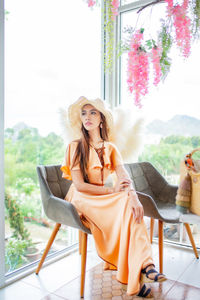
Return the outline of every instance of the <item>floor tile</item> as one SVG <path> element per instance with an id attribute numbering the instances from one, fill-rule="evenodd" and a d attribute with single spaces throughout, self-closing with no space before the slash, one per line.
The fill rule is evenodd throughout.
<path id="1" fill-rule="evenodd" d="M 200 299 L 200 289 L 195 287 L 178 282 L 176 282 L 170 290 L 165 296 L 165 297 L 161 299 L 165 300 L 196 300 Z"/>
<path id="2" fill-rule="evenodd" d="M 0 289 L 0 299 L 3 300 L 20 300 L 24 299 L 33 300 L 39 300 L 48 294 L 39 289 L 27 284 L 20 281 L 21 282 L 16 282 L 6 287 L 7 288 Z"/>
<path id="3" fill-rule="evenodd" d="M 164 245 L 163 258 L 163 272 L 167 277 L 169 279 L 177 281 L 187 269 L 196 259 L 193 252 L 191 250 L 183 249 L 178 248 L 174 246 Z M 159 256 L 155 254 L 154 259 L 154 260 L 157 270 L 159 270 Z"/>
<path id="4" fill-rule="evenodd" d="M 50 294 L 41 299 L 42 300 L 62 300 L 67 298 L 62 298 L 54 294 Z M 71 299 L 66 299 L 69 300 Z"/>
<path id="5" fill-rule="evenodd" d="M 200 288 L 200 260 L 198 259 L 194 259 L 187 269 L 181 276 L 178 281 L 182 283 L 188 284 L 198 288 Z M 200 296 L 199 294 L 199 298 L 200 300 Z"/>
<path id="6" fill-rule="evenodd" d="M 22 279 L 22 281 L 40 289 L 45 292 L 53 293 L 57 289 L 73 279 L 80 275 L 81 269 L 81 257 L 77 250 L 76 252 L 67 256 L 59 261 L 56 262 L 41 269 L 39 275 L 32 274 Z M 96 250 L 94 251 L 92 243 L 89 245 L 87 255 L 86 270 L 88 270 L 103 261 L 97 256 Z"/>

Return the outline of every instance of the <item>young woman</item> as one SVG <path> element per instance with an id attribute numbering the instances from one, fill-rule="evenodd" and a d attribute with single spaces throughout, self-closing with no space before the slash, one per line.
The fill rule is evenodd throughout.
<path id="1" fill-rule="evenodd" d="M 132 185 L 130 178 L 124 167 L 120 153 L 114 144 L 108 141 L 112 135 L 113 122 L 112 115 L 108 109 L 106 109 L 103 101 L 99 99 L 91 100 L 82 97 L 69 107 L 68 114 L 70 124 L 76 136 L 80 138 L 70 143 L 67 148 L 64 162 L 61 168 L 63 172 L 63 177 L 73 182 L 67 194 L 65 199 L 73 204 L 76 208 L 84 225 L 90 228 L 94 238 L 96 247 L 98 254 L 105 262 L 104 269 L 108 269 L 117 270 L 117 280 L 127 286 L 127 294 L 132 295 L 137 295 L 142 297 L 151 298 L 151 290 L 147 288 L 144 282 L 165 281 L 166 277 L 155 270 L 155 266 L 153 262 L 151 248 L 145 224 L 143 220 L 143 208 Z M 104 186 L 106 179 L 112 172 L 116 172 L 117 177 L 117 181 L 114 187 L 108 187 Z"/>

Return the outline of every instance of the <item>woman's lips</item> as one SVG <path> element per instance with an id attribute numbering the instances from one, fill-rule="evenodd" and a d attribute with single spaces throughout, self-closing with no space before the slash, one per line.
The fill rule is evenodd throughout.
<path id="1" fill-rule="evenodd" d="M 92 123 L 90 122 L 86 122 L 85 125 L 88 126 L 92 125 Z"/>

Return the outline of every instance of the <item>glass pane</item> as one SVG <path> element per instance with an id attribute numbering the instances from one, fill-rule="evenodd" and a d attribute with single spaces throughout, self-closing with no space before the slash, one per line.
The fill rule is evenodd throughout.
<path id="1" fill-rule="evenodd" d="M 180 176 L 180 164 L 186 154 L 195 148 L 200 147 L 200 143 L 199 128 L 200 124 L 199 103 L 199 95 L 200 78 L 199 74 L 200 64 L 199 55 L 200 43 L 199 41 L 192 44 L 191 53 L 188 59 L 184 59 L 180 55 L 179 50 L 174 47 L 171 51 L 170 55 L 172 59 L 172 63 L 170 72 L 164 82 L 155 88 L 152 83 L 149 86 L 149 92 L 142 100 L 143 107 L 139 109 L 134 106 L 134 95 L 130 95 L 128 91 L 127 80 L 127 53 L 124 53 L 121 58 L 120 80 L 121 98 L 121 103 L 129 108 L 132 108 L 134 118 L 138 116 L 145 119 L 146 125 L 144 136 L 144 144 L 143 151 L 138 158 L 139 161 L 150 161 L 166 179 L 169 183 L 178 185 Z M 124 28 L 128 26 L 139 29 L 144 27 L 144 40 L 150 39 L 156 39 L 158 30 L 160 29 L 160 19 L 165 17 L 166 12 L 165 8 L 165 4 L 161 4 L 152 6 L 146 8 L 138 15 L 137 10 L 133 10 L 122 14 L 121 24 L 121 30 L 122 40 L 127 37 Z M 164 230 L 165 239 L 182 243 L 190 244 L 185 228 L 181 226 L 166 224 Z M 197 246 L 200 246 L 200 225 L 191 225 L 191 229 Z M 157 236 L 157 226 L 155 226 L 155 236 Z M 149 81 L 152 82 L 152 74 Z"/>
<path id="2" fill-rule="evenodd" d="M 40 258 L 55 224 L 45 216 L 42 206 L 36 171 L 37 164 L 62 164 L 67 142 L 62 139 L 59 108 L 65 108 L 72 102 L 82 95 L 92 99 L 100 96 L 101 60 L 101 13 L 100 8 L 90 9 L 83 0 L 70 1 L 62 0 L 58 1 L 52 0 L 7 0 L 6 5 L 7 14 L 6 27 L 6 57 L 5 61 L 6 77 L 5 124 L 5 166 L 6 198 L 6 235 L 5 239 L 6 247 L 6 271 L 10 272 Z M 78 241 L 78 231 L 62 226 L 51 249 L 50 253 L 60 250 L 72 245 Z M 34 252 L 32 256 L 27 252 Z M 31 238 L 32 244 L 28 244 Z"/>

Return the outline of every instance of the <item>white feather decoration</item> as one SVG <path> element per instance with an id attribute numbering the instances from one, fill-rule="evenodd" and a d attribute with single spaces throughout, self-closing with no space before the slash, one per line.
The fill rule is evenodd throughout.
<path id="1" fill-rule="evenodd" d="M 63 108 L 60 108 L 58 112 L 60 116 L 60 122 L 62 135 L 65 143 L 68 144 L 72 141 L 76 139 L 78 137 L 74 137 L 74 135 L 72 131 L 69 123 L 68 114 L 67 110 Z"/>
<path id="2" fill-rule="evenodd" d="M 133 110 L 126 108 L 118 107 L 115 108 L 113 113 L 114 117 L 114 139 L 113 141 L 116 145 L 120 152 L 125 163 L 129 163 L 136 162 L 140 153 L 141 153 L 144 141 L 144 119 L 140 117 L 141 118 L 135 118 Z"/>
<path id="3" fill-rule="evenodd" d="M 137 162 L 138 157 L 142 150 L 144 137 L 143 139 L 144 119 L 142 118 L 135 118 L 133 115 L 133 111 L 127 108 L 118 107 L 113 110 L 114 126 L 114 133 L 112 141 L 117 147 L 119 150 L 125 163 Z M 60 119 L 60 123 L 61 125 L 63 138 L 66 143 L 67 144 L 76 139 L 80 137 L 74 136 L 72 132 L 71 128 L 69 124 L 68 115 L 66 110 L 62 108 L 59 109 Z"/>

